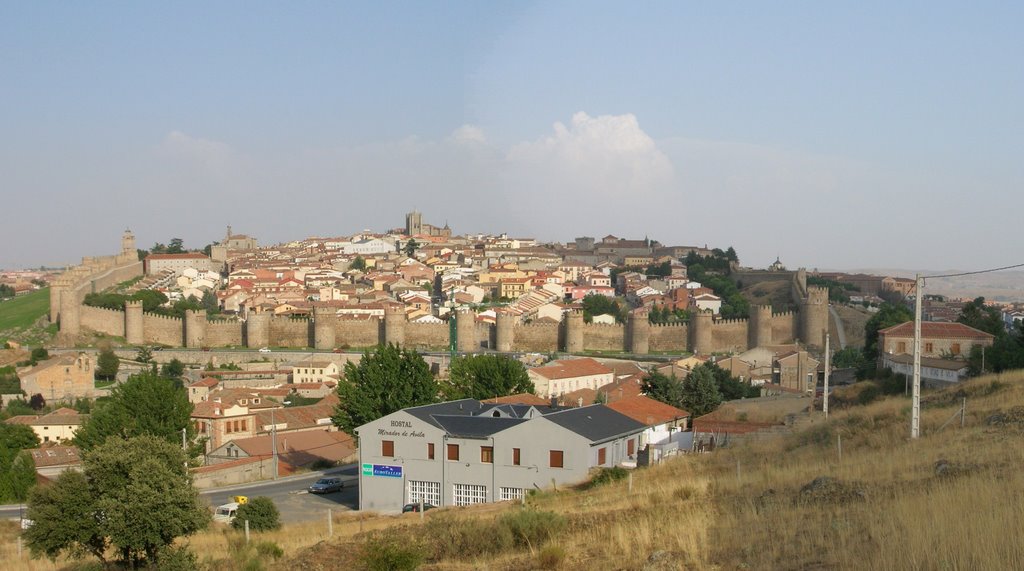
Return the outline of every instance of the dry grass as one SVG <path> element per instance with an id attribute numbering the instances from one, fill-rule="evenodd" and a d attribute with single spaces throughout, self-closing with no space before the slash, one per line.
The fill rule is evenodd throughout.
<path id="1" fill-rule="evenodd" d="M 517 570 L 547 567 L 567 570 L 768 569 L 1024 569 L 1024 470 L 1024 414 L 999 425 L 987 421 L 992 415 L 1024 405 L 1023 373 L 975 380 L 950 391 L 926 395 L 922 416 L 922 439 L 909 441 L 909 399 L 895 398 L 834 413 L 827 422 L 820 418 L 796 434 L 721 450 L 713 454 L 682 457 L 651 469 L 634 471 L 632 491 L 625 480 L 583 491 L 567 490 L 539 494 L 528 499 L 529 508 L 557 512 L 566 518 L 565 530 L 544 543 L 484 556 L 454 555 L 424 564 L 423 569 L 452 571 L 467 569 Z M 415 513 L 397 517 L 367 515 L 361 524 L 354 514 L 336 514 L 333 538 L 326 538 L 326 522 L 309 522 L 257 537 L 281 545 L 286 557 L 268 568 L 316 570 L 357 567 L 357 554 L 368 538 L 388 536 L 401 545 L 426 545 L 441 539 L 424 536 L 433 518 L 443 517 L 455 522 L 489 521 L 522 506 L 510 503 L 430 511 L 423 522 Z M 208 569 L 240 568 L 227 559 L 229 536 L 217 528 L 188 540 Z M 49 562 L 28 562 L 14 558 L 13 528 L 0 528 L 0 557 L 6 570 L 55 569 Z M 962 394 L 969 398 L 965 429 L 956 420 L 939 433 L 938 428 L 956 412 Z M 835 478 L 814 492 L 802 492 L 802 487 L 820 476 Z M 935 469 L 940 460 L 946 461 L 942 474 Z M 842 459 L 836 447 L 842 437 Z"/>

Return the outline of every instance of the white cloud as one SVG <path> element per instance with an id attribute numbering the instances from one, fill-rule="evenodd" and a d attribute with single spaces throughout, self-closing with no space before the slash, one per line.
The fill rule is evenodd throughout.
<path id="1" fill-rule="evenodd" d="M 174 130 L 167 134 L 161 146 L 161 151 L 168 156 L 196 162 L 205 166 L 216 169 L 224 168 L 237 159 L 237 155 L 230 146 L 222 142 L 190 136 L 180 131 Z"/>
<path id="2" fill-rule="evenodd" d="M 484 132 L 480 127 L 468 124 L 464 124 L 457 129 L 451 134 L 450 139 L 456 142 L 465 143 L 482 144 L 486 144 L 487 142 Z"/>
<path id="3" fill-rule="evenodd" d="M 596 195 L 610 199 L 627 194 L 635 198 L 651 197 L 666 189 L 674 179 L 674 166 L 650 136 L 641 129 L 633 114 L 592 116 L 582 111 L 574 114 L 569 126 L 557 121 L 553 126 L 553 133 L 534 141 L 521 143 L 512 147 L 507 156 L 511 182 L 532 188 L 544 189 L 581 199 Z"/>

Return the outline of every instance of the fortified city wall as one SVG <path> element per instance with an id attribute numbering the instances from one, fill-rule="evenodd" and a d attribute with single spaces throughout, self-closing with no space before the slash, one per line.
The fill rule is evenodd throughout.
<path id="1" fill-rule="evenodd" d="M 70 269 L 57 280 L 51 294 L 51 316 L 59 321 L 62 342 L 72 343 L 83 329 L 125 338 L 130 345 L 154 344 L 193 348 L 245 346 L 251 348 L 271 347 L 332 349 L 369 347 L 386 341 L 425 351 L 445 351 L 448 346 L 449 328 L 447 324 L 410 323 L 400 305 L 388 307 L 384 319 L 346 320 L 317 309 L 313 319 L 253 314 L 246 320 L 208 319 L 203 312 L 189 312 L 184 319 L 144 313 L 140 302 L 128 302 L 124 311 L 88 307 L 80 304 L 86 293 L 95 292 L 142 274 L 130 233 L 125 234 L 120 255 L 101 258 L 85 258 L 82 265 Z M 569 312 L 562 323 L 519 323 L 515 317 L 499 311 L 495 324 L 477 322 L 474 313 L 463 309 L 455 314 L 459 352 L 477 352 L 484 348 L 506 352 L 572 352 L 603 351 L 639 354 L 692 352 L 702 354 L 742 351 L 751 347 L 799 341 L 820 348 L 829 322 L 827 288 L 806 285 L 806 272 L 802 269 L 792 272 L 742 272 L 736 277 L 747 283 L 787 280 L 799 310 L 774 314 L 769 306 L 753 306 L 749 319 L 715 320 L 710 312 L 695 312 L 689 324 L 652 325 L 643 311 L 634 311 L 625 325 L 586 324 L 580 311 Z"/>

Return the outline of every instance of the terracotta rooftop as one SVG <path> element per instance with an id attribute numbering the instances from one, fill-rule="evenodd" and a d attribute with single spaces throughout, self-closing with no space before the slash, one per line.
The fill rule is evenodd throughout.
<path id="1" fill-rule="evenodd" d="M 960 323 L 934 322 L 921 322 L 921 338 L 933 338 L 952 339 L 961 338 L 985 340 L 991 340 L 995 337 L 990 334 Z M 898 337 L 914 337 L 914 325 L 913 321 L 909 321 L 879 331 L 879 335 Z"/>
<path id="2" fill-rule="evenodd" d="M 208 257 L 202 253 L 190 252 L 185 253 L 165 254 L 149 254 L 146 258 L 146 260 L 155 260 L 178 259 L 208 259 Z"/>
<path id="3" fill-rule="evenodd" d="M 533 394 L 527 393 L 516 394 L 484 400 L 480 402 L 492 404 L 514 404 L 537 405 L 548 405 L 549 401 Z"/>
<path id="4" fill-rule="evenodd" d="M 542 367 L 530 369 L 533 372 L 548 379 L 563 379 L 594 375 L 608 374 L 613 373 L 612 369 L 605 366 L 591 358 L 580 358 L 552 362 Z"/>
<path id="5" fill-rule="evenodd" d="M 638 395 L 629 398 L 625 398 L 609 402 L 606 406 L 637 421 L 650 426 L 661 424 L 690 416 L 687 411 L 683 410 L 642 395 Z"/>
<path id="6" fill-rule="evenodd" d="M 71 446 L 51 446 L 49 447 L 32 449 L 28 450 L 31 454 L 36 467 L 46 467 L 75 464 L 79 464 L 81 461 L 78 448 Z"/>

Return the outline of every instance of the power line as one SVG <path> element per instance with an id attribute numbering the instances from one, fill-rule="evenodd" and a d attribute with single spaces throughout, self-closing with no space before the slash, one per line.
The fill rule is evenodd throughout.
<path id="1" fill-rule="evenodd" d="M 926 279 L 939 278 L 958 277 L 963 276 L 980 274 L 1024 267 L 1024 263 L 1018 264 L 982 270 L 957 273 L 951 274 L 927 276 L 922 276 Z"/>

